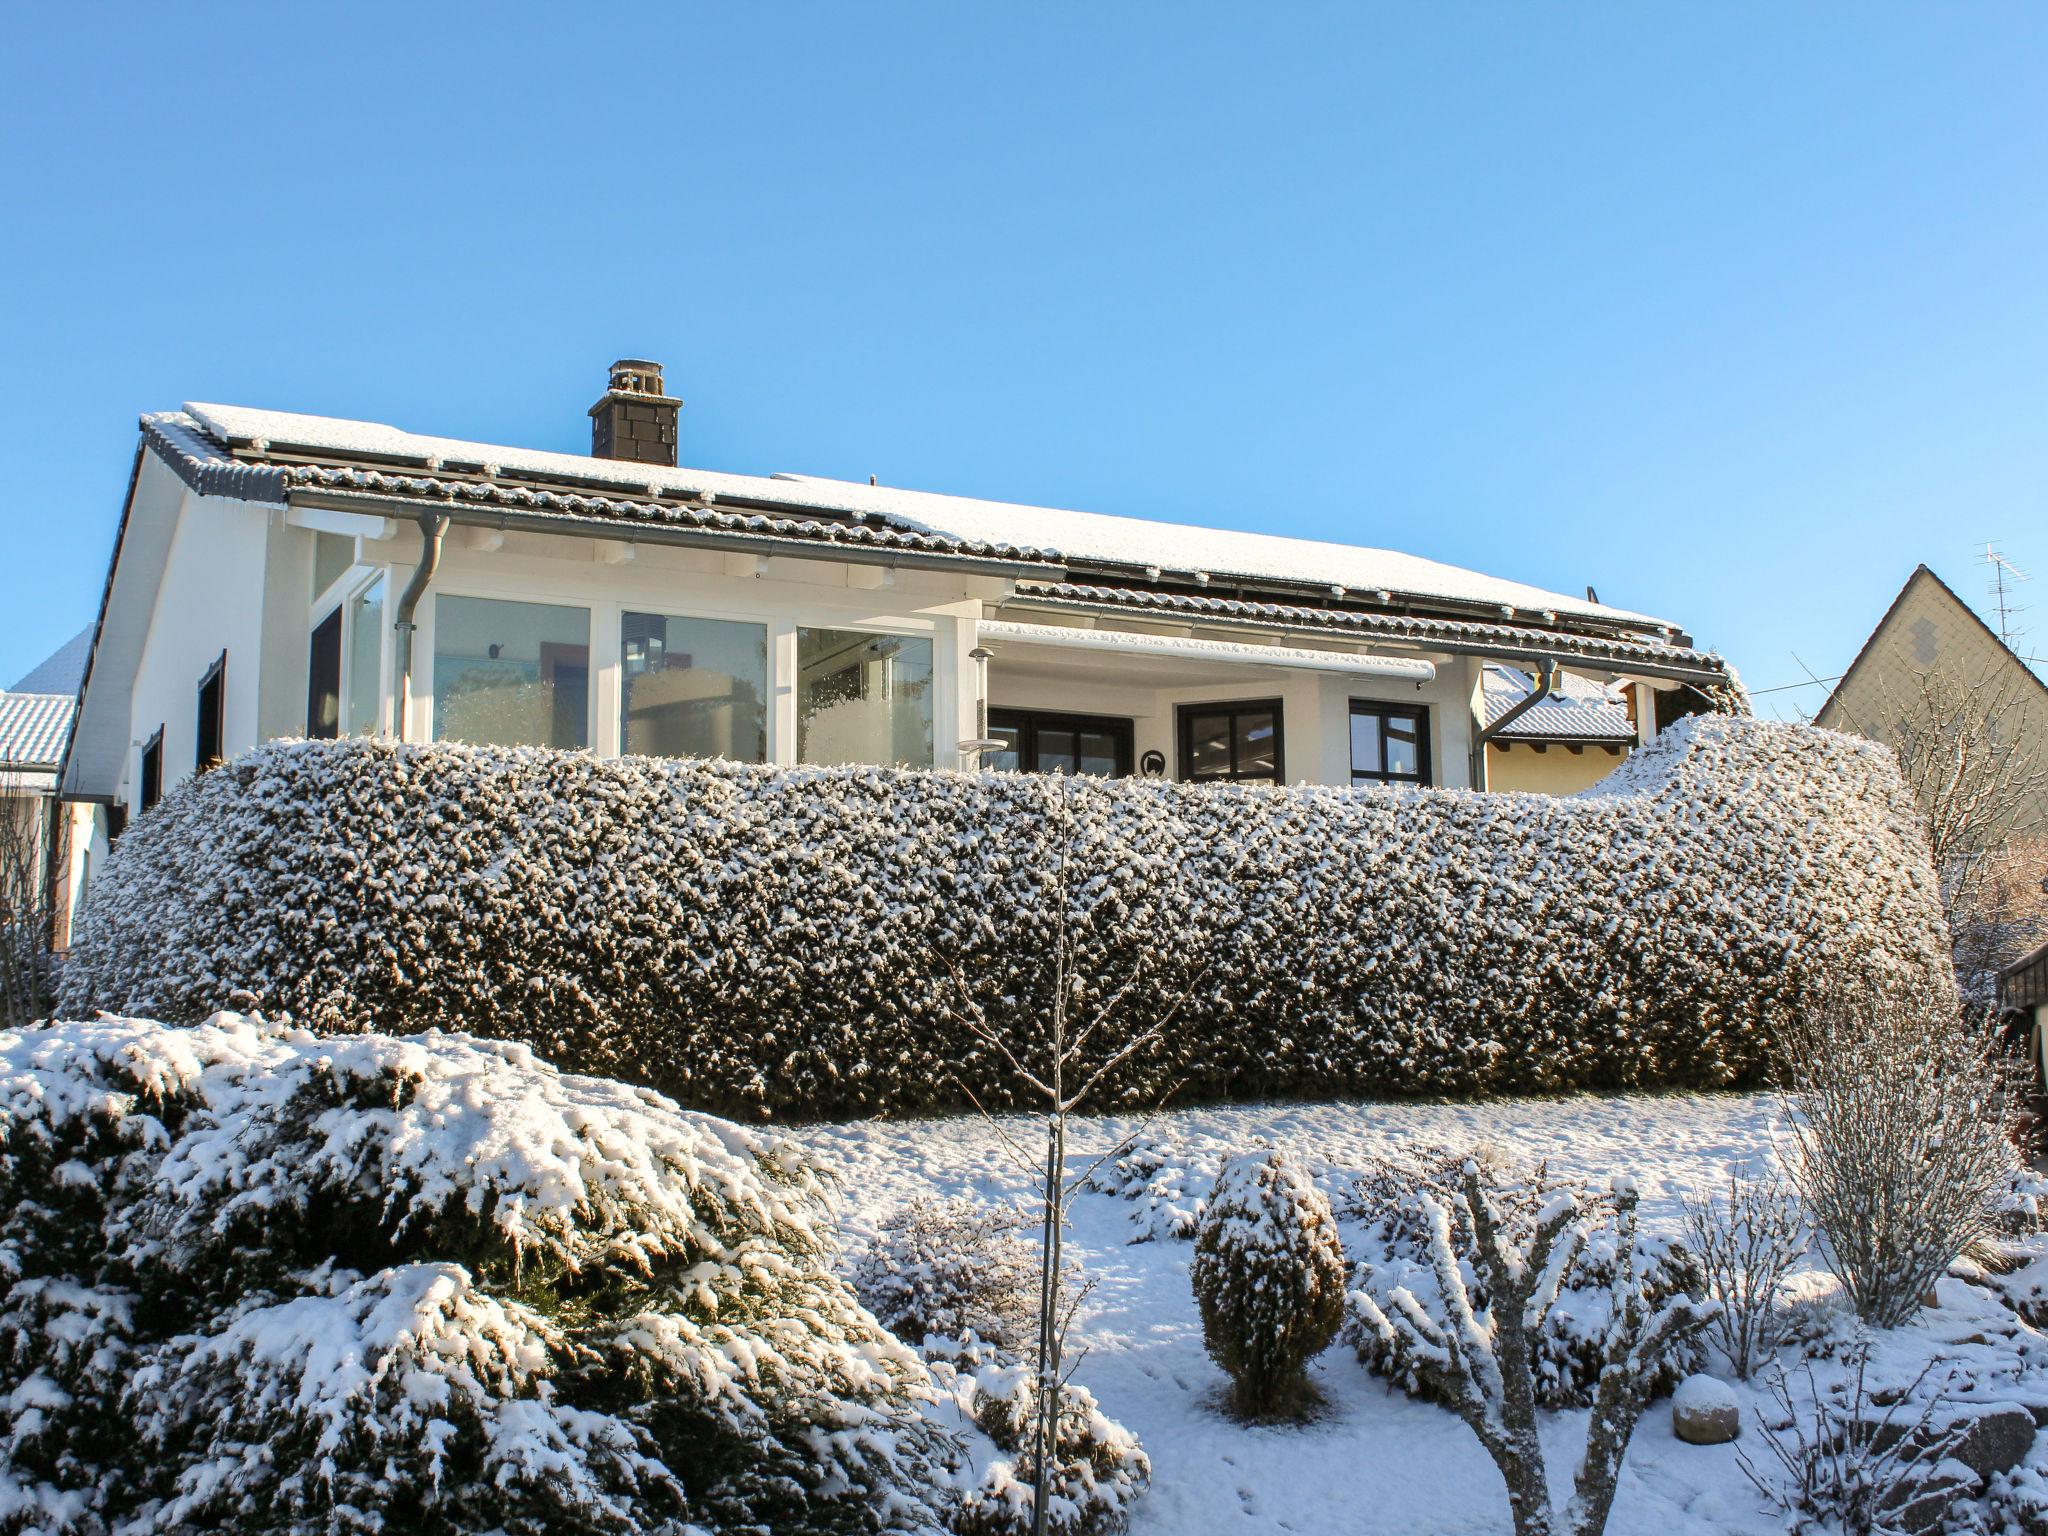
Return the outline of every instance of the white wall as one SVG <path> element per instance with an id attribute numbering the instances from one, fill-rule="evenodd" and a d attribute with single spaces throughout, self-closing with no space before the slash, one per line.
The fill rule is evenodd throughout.
<path id="1" fill-rule="evenodd" d="M 591 747 L 602 756 L 618 752 L 620 613 L 629 609 L 761 623 L 767 631 L 770 665 L 768 745 L 771 762 L 794 762 L 796 754 L 795 631 L 805 625 L 924 635 L 934 644 L 934 761 L 957 764 L 956 742 L 975 732 L 976 675 L 969 659 L 989 582 L 945 571 L 881 571 L 824 560 L 755 557 L 591 539 L 452 528 L 434 581 L 418 612 L 406 736 L 431 740 L 436 606 L 453 595 L 575 605 L 591 610 Z M 198 680 L 224 648 L 228 652 L 227 751 L 304 729 L 313 536 L 275 507 L 184 497 L 136 682 L 126 798 L 139 791 L 139 744 L 162 722 L 166 788 L 193 770 Z M 1266 697 L 1282 701 L 1284 772 L 1290 782 L 1349 785 L 1349 708 L 1353 698 L 1422 705 L 1429 709 L 1431 781 L 1453 787 L 1469 785 L 1473 712 L 1481 668 L 1476 659 L 1434 654 L 1437 676 L 1424 687 L 1345 674 L 1261 666 L 1207 667 L 1208 682 L 1175 686 L 1118 670 L 1118 657 L 1073 666 L 1079 682 L 1047 673 L 1008 676 L 1000 652 L 993 673 L 991 704 L 1132 718 L 1135 756 L 1157 750 L 1178 774 L 1177 707 Z M 401 518 L 388 536 L 357 542 L 358 571 L 383 570 L 388 582 L 381 662 L 387 699 L 396 687 L 396 646 L 389 626 L 420 551 L 417 529 Z"/>
<path id="2" fill-rule="evenodd" d="M 1275 698 L 1282 702 L 1283 772 L 1287 782 L 1347 786 L 1351 783 L 1350 706 L 1352 699 L 1425 706 L 1429 712 L 1432 783 L 1463 787 L 1469 780 L 1470 707 L 1477 672 L 1467 659 L 1436 656 L 1437 678 L 1424 686 L 1329 672 L 1246 665 L 1233 678 L 1186 686 L 1139 686 L 1111 681 L 1081 683 L 1042 675 L 1005 675 L 1000 655 L 993 668 L 992 707 L 1048 710 L 1131 718 L 1135 759 L 1152 749 L 1164 754 L 1170 778 L 1180 774 L 1177 734 L 1178 710 L 1185 705 Z M 1095 664 L 1112 679 L 1118 658 L 1105 655 Z"/>
<path id="3" fill-rule="evenodd" d="M 195 765 L 198 686 L 223 649 L 227 654 L 223 749 L 227 756 L 248 749 L 269 733 L 259 727 L 259 679 L 265 670 L 291 659 L 264 648 L 266 604 L 285 600 L 269 584 L 271 526 L 278 509 L 258 504 L 197 496 L 187 492 L 181 502 L 131 696 L 131 739 L 123 799 L 139 808 L 141 748 L 160 724 L 164 730 L 163 782 L 166 789 L 190 775 Z M 303 631 L 296 649 L 304 651 Z"/>

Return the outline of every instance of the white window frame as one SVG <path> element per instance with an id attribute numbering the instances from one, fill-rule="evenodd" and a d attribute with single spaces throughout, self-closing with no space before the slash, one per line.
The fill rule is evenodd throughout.
<path id="1" fill-rule="evenodd" d="M 623 654 L 623 616 L 627 611 L 670 620 L 743 624 L 763 631 L 764 668 L 764 764 L 780 763 L 776 753 L 778 699 L 781 691 L 777 687 L 777 645 L 779 621 L 758 612 L 728 612 L 679 606 L 653 601 L 619 600 L 608 604 L 609 649 L 606 658 L 609 709 L 601 713 L 604 740 L 601 756 L 623 756 L 624 693 Z M 592 692 L 594 702 L 598 691 L 594 674 Z"/>
<path id="2" fill-rule="evenodd" d="M 930 645 L 932 664 L 932 768 L 949 766 L 957 760 L 957 745 L 945 738 L 947 706 L 951 681 L 946 675 L 948 647 L 942 646 L 939 625 L 872 621 L 849 622 L 826 617 L 788 619 L 776 627 L 787 634 L 771 633 L 771 643 L 784 642 L 787 648 L 776 653 L 771 671 L 771 686 L 778 704 L 786 707 L 786 756 L 775 755 L 775 722 L 771 720 L 771 761 L 787 766 L 798 766 L 798 732 L 800 673 L 798 630 L 806 628 L 925 640 Z M 776 676 L 787 679 L 786 686 L 774 687 Z"/>

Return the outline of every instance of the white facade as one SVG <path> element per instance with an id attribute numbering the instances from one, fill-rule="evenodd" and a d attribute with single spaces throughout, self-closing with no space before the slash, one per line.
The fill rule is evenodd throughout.
<path id="1" fill-rule="evenodd" d="M 1320 669 L 1304 652 L 1366 660 L 1373 648 L 1331 644 L 1309 647 L 1272 631 L 1204 625 L 1204 634 L 1228 643 L 1217 656 L 1090 651 L 1022 639 L 1002 582 L 815 559 L 737 555 L 574 537 L 453 529 L 418 613 L 405 737 L 437 739 L 435 669 L 440 615 L 451 598 L 570 607 L 588 614 L 587 748 L 604 757 L 621 752 L 621 615 L 637 612 L 759 625 L 767 658 L 766 761 L 799 762 L 798 635 L 809 628 L 922 638 L 931 644 L 930 764 L 947 768 L 972 762 L 960 745 L 977 735 L 978 670 L 971 658 L 985 616 L 1002 615 L 988 678 L 991 710 L 1051 711 L 1129 721 L 1135 758 L 1158 752 L 1170 776 L 1182 773 L 1176 723 L 1181 706 L 1272 698 L 1280 704 L 1282 781 L 1351 784 L 1349 717 L 1353 699 L 1426 707 L 1433 782 L 1466 784 L 1478 664 L 1473 659 L 1413 651 L 1396 658 L 1408 677 Z M 224 748 L 229 757 L 264 740 L 306 734 L 310 637 L 326 616 L 345 608 L 343 698 L 374 697 L 374 718 L 349 708 L 345 729 L 396 733 L 395 604 L 420 559 L 420 534 L 412 523 L 205 498 L 179 486 L 168 556 L 134 676 L 128 760 L 118 798 L 139 805 L 144 753 L 160 741 L 162 789 L 198 767 L 198 686 L 225 654 Z M 1188 635 L 1190 626 L 1102 625 L 1083 616 L 1036 613 L 1023 622 L 1042 628 L 1082 627 L 1107 635 Z M 348 568 L 316 595 L 314 568 L 319 537 L 350 538 Z M 374 642 L 358 642 L 354 630 L 375 614 Z M 374 689 L 356 673 L 373 656 Z M 1297 659 L 1267 664 L 1256 648 Z"/>

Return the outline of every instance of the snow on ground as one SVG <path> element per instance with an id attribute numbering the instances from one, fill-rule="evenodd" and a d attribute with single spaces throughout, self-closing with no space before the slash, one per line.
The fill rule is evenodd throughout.
<path id="1" fill-rule="evenodd" d="M 1497 1536 L 1510 1530 L 1501 1479 L 1469 1430 L 1447 1410 L 1393 1393 L 1338 1343 L 1314 1367 L 1329 1408 L 1317 1422 L 1301 1428 L 1243 1428 L 1215 1407 L 1225 1379 L 1207 1357 L 1186 1273 L 1193 1245 L 1169 1240 L 1129 1246 L 1131 1204 L 1090 1192 L 1076 1200 L 1070 1243 L 1096 1284 L 1075 1332 L 1088 1353 L 1076 1374 L 1110 1415 L 1138 1434 L 1154 1464 L 1153 1488 L 1138 1504 L 1132 1536 L 1239 1536 L 1340 1531 L 1361 1536 Z M 1070 1168 L 1077 1173 L 1141 1126 L 1206 1165 L 1262 1135 L 1295 1150 L 1324 1175 L 1421 1142 L 1491 1146 L 1517 1159 L 1548 1159 L 1554 1172 L 1603 1182 L 1614 1171 L 1638 1177 L 1645 1229 L 1670 1229 L 1681 1191 L 1722 1180 L 1729 1164 L 1769 1155 L 1779 1108 L 1769 1096 L 1672 1095 L 1452 1104 L 1383 1103 L 1243 1105 L 1166 1112 L 1147 1121 L 1118 1117 L 1077 1120 L 1070 1131 Z M 965 1118 L 810 1127 L 802 1136 L 836 1163 L 845 1188 L 843 1218 L 849 1261 L 882 1218 L 920 1192 L 1012 1203 L 1026 1198 L 1032 1180 L 987 1121 Z M 1760 1536 L 1783 1529 L 1739 1471 L 1733 1447 L 1683 1446 L 1671 1434 L 1668 1402 L 1652 1404 L 1637 1431 L 1609 1530 L 1615 1536 Z M 1583 1440 L 1586 1413 L 1553 1416 L 1551 1468 L 1562 1501 Z M 1027 1117 L 1005 1117 L 1004 1129 L 1029 1145 L 1038 1129 Z M 1756 1434 L 1745 1390 L 1745 1439 Z"/>

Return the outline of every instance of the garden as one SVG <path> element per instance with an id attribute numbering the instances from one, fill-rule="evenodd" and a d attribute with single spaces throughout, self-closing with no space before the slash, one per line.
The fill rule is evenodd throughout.
<path id="1" fill-rule="evenodd" d="M 1937 885 L 1889 756 L 1827 732 L 1715 718 L 1678 727 L 1595 792 L 1567 801 L 1422 791 L 1241 793 L 990 776 L 605 762 L 578 755 L 348 743 L 269 746 L 180 788 L 125 837 L 62 979 L 64 1020 L 0 1031 L 1 1531 L 510 1532 L 1489 1532 L 2048 1531 L 2047 1219 L 2001 1048 L 1947 975 Z"/>

